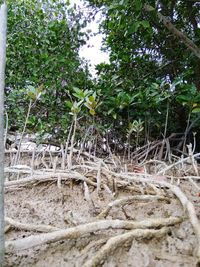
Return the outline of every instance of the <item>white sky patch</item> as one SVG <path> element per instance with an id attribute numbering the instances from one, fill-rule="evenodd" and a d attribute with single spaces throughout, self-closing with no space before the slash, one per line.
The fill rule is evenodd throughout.
<path id="1" fill-rule="evenodd" d="M 109 54 L 105 52 L 101 51 L 101 47 L 103 38 L 103 35 L 101 34 L 97 34 L 99 35 L 92 36 L 88 41 L 86 45 L 85 45 L 81 48 L 79 53 L 80 57 L 83 57 L 91 63 L 91 67 L 90 69 L 92 74 L 94 75 L 95 71 L 95 65 L 105 62 L 105 63 L 109 63 Z M 100 14 L 97 14 L 95 20 L 88 24 L 88 27 L 87 25 L 86 30 L 90 29 L 92 33 L 98 33 L 98 28 L 99 22 L 98 22 L 100 18 Z M 79 0 L 70 0 L 71 5 L 77 4 L 75 5 L 82 7 L 83 7 L 83 1 Z M 84 7 L 83 10 L 84 12 Z"/>

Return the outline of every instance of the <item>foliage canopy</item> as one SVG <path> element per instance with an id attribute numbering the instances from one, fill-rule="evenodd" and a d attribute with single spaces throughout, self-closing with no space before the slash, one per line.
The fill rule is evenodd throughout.
<path id="1" fill-rule="evenodd" d="M 84 2 L 90 10 L 88 17 L 84 17 L 79 9 L 69 7 L 67 1 L 27 1 L 9 1 L 7 76 L 7 97 L 6 102 L 11 120 L 17 115 L 19 125 L 23 123 L 24 114 L 27 109 L 28 103 L 27 99 L 34 95 L 37 90 L 41 90 L 39 99 L 34 106 L 27 126 L 32 130 L 44 133 L 56 127 L 60 128 L 62 134 L 66 132 L 71 119 L 70 110 L 72 115 L 79 114 L 79 124 L 86 128 L 92 125 L 103 131 L 119 137 L 124 142 L 129 139 L 133 139 L 133 145 L 141 144 L 149 140 L 167 136 L 174 132 L 188 133 L 192 130 L 198 132 L 200 105 L 200 37 L 199 20 L 200 16 L 199 1 L 152 0 L 148 2 L 144 0 L 89 0 Z M 102 22 L 100 26 L 100 32 L 104 34 L 104 50 L 110 53 L 110 64 L 100 64 L 96 67 L 97 77 L 92 80 L 88 73 L 87 64 L 81 61 L 78 54 L 79 48 L 88 40 L 87 32 L 83 30 L 87 23 L 98 12 L 102 13 Z"/>
<path id="2" fill-rule="evenodd" d="M 190 124 L 199 116 L 200 106 L 200 97 L 199 93 L 200 89 L 200 39 L 199 18 L 200 16 L 199 1 L 167 1 L 163 0 L 157 1 L 133 0 L 135 1 L 125 0 L 120 1 L 106 0 L 88 0 L 89 4 L 96 10 L 101 10 L 104 19 L 99 30 L 104 34 L 104 49 L 110 52 L 110 65 L 101 64 L 97 68 L 99 75 L 98 86 L 104 90 L 104 96 L 107 100 L 106 111 L 119 121 L 123 121 L 126 126 L 126 121 L 142 119 L 145 124 L 146 140 L 154 137 L 163 136 L 166 131 L 166 126 L 168 134 L 175 132 L 184 132 L 188 124 L 188 119 Z M 166 116 L 169 118 L 166 125 Z M 193 126 L 199 126 L 195 123 Z"/>
<path id="3" fill-rule="evenodd" d="M 29 120 L 29 128 L 42 131 L 47 131 L 54 128 L 58 124 L 58 120 L 62 127 L 66 126 L 70 118 L 67 116 L 68 110 L 64 103 L 69 97 L 74 86 L 85 89 L 88 73 L 84 63 L 80 59 L 78 53 L 80 46 L 86 43 L 87 35 L 82 30 L 86 25 L 83 17 L 80 12 L 70 8 L 66 2 L 58 1 L 47 1 L 27 0 L 25 1 L 9 1 L 8 6 L 8 26 L 7 69 L 7 86 L 6 90 L 7 96 L 6 102 L 10 119 L 12 124 L 16 124 L 15 118 L 18 118 L 17 126 L 23 125 L 24 117 L 28 104 L 27 100 L 31 95 L 31 88 L 38 88 L 42 89 L 40 98 L 33 108 L 32 115 Z"/>

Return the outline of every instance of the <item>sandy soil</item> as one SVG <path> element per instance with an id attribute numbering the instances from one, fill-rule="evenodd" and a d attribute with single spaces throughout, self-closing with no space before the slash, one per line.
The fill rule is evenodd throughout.
<path id="1" fill-rule="evenodd" d="M 50 225 L 65 229 L 73 226 L 73 223 L 81 224 L 94 220 L 96 215 L 84 197 L 83 184 L 79 182 L 75 183 L 63 183 L 61 189 L 54 183 L 50 182 L 48 183 L 39 185 L 14 191 L 6 192 L 5 197 L 5 211 L 7 216 L 17 221 L 25 223 Z M 134 239 L 133 242 L 126 243 L 122 246 L 114 251 L 100 266 L 109 267 L 145 266 L 164 267 L 191 267 L 196 266 L 195 250 L 197 242 L 191 225 L 186 218 L 180 225 L 172 226 L 170 234 L 158 239 Z M 13 254 L 6 254 L 6 267 L 14 266 L 58 267 L 79 267 L 95 254 L 105 242 L 106 237 L 125 232 L 121 230 L 107 230 L 92 234 L 77 239 L 61 241 L 51 244 L 45 245 Z M 154 218 L 174 216 L 184 216 L 184 212 L 178 200 L 168 191 L 169 202 L 155 201 L 146 203 L 142 202 L 134 202 L 133 204 L 125 206 L 124 210 L 117 208 L 112 209 L 107 219 L 120 219 L 143 220 L 147 218 Z M 127 196 L 134 193 L 122 190 L 117 193 L 114 198 L 103 190 L 99 198 L 95 189 L 90 186 L 90 191 L 97 213 L 107 206 L 109 202 L 116 198 Z M 193 186 L 188 181 L 182 181 L 181 187 L 188 197 L 195 205 L 196 211 L 198 216 L 200 215 L 199 198 Z M 6 240 L 22 238 L 36 233 L 13 229 L 6 234 Z"/>

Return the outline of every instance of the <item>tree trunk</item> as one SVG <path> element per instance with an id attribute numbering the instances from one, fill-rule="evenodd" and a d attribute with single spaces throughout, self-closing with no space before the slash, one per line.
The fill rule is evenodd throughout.
<path id="1" fill-rule="evenodd" d="M 6 41 L 7 19 L 7 7 L 5 1 L 0 7 L 0 267 L 4 266 L 4 253 L 5 249 L 4 238 L 4 96 L 5 76 L 6 53 Z"/>

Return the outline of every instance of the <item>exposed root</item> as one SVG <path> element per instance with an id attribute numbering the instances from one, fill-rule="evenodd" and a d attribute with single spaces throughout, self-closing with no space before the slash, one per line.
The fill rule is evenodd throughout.
<path id="1" fill-rule="evenodd" d="M 81 252 L 79 256 L 81 259 L 82 255 L 83 257 L 87 257 L 88 252 L 92 249 L 96 248 L 104 244 L 108 241 L 109 237 L 105 237 L 107 238 L 104 238 L 90 242 Z"/>
<path id="2" fill-rule="evenodd" d="M 22 250 L 28 249 L 40 245 L 55 242 L 66 239 L 76 239 L 86 234 L 93 233 L 97 231 L 111 229 L 109 228 L 116 229 L 124 229 L 129 230 L 139 228 L 139 229 L 150 228 L 155 228 L 172 225 L 180 223 L 182 220 L 181 218 L 173 217 L 168 218 L 150 219 L 138 222 L 131 221 L 117 220 L 105 220 L 93 222 L 81 225 L 64 230 L 60 230 L 49 233 L 45 233 L 32 236 L 12 241 L 6 241 L 6 253 Z"/>
<path id="3" fill-rule="evenodd" d="M 98 219 L 102 219 L 107 217 L 110 211 L 113 207 L 117 207 L 122 206 L 133 203 L 135 201 L 153 201 L 158 200 L 165 201 L 169 202 L 169 199 L 165 197 L 160 196 L 144 195 L 136 195 L 134 196 L 127 197 L 119 199 L 118 199 L 114 201 L 109 203 L 107 207 L 97 216 Z"/>
<path id="4" fill-rule="evenodd" d="M 168 166 L 160 171 L 161 172 L 156 173 L 159 175 L 164 174 L 169 170 L 176 166 L 182 164 L 180 163 L 186 162 L 191 160 L 191 156 L 181 159 L 178 161 L 174 163 L 169 166 Z M 200 153 L 197 153 L 193 155 L 193 158 L 200 156 Z"/>
<path id="5" fill-rule="evenodd" d="M 182 205 L 184 209 L 185 212 L 186 210 L 190 221 L 192 225 L 197 238 L 198 245 L 197 248 L 197 256 L 199 259 L 200 261 L 200 224 L 198 219 L 196 213 L 194 206 L 188 199 L 178 186 L 173 185 L 167 182 L 161 181 L 149 181 L 148 179 L 144 179 L 140 178 L 139 180 L 145 182 L 149 182 L 158 184 L 166 187 L 170 189 L 173 193 L 178 198 Z M 130 180 L 134 180 L 133 178 Z"/>
<path id="6" fill-rule="evenodd" d="M 146 169 L 137 172 L 134 164 L 130 163 L 126 168 L 112 156 L 110 159 L 103 160 L 86 152 L 81 152 L 82 157 L 74 157 L 70 165 L 70 170 L 65 168 L 65 164 L 66 154 L 63 147 L 62 152 L 62 158 L 60 158 L 60 154 L 56 153 L 56 159 L 50 152 L 50 158 L 46 159 L 43 152 L 42 163 L 43 169 L 38 170 L 34 165 L 34 159 L 38 157 L 32 154 L 32 161 L 31 168 L 24 165 L 11 166 L 5 169 L 6 175 L 17 178 L 17 180 L 9 181 L 5 183 L 5 190 L 17 190 L 27 186 L 48 182 L 57 183 L 59 189 L 63 189 L 64 186 L 71 181 L 80 181 L 83 183 L 84 197 L 90 209 L 96 217 L 92 216 L 95 221 L 85 224 L 79 224 L 71 218 L 69 212 L 67 220 L 73 227 L 65 229 L 44 225 L 25 224 L 16 221 L 10 218 L 6 218 L 6 222 L 5 233 L 14 228 L 21 229 L 27 231 L 43 232 L 42 233 L 19 239 L 6 242 L 6 252 L 12 252 L 28 249 L 33 247 L 68 239 L 75 239 L 101 231 L 112 229 L 130 230 L 128 232 L 121 234 L 113 232 L 108 234 L 105 239 L 98 240 L 91 243 L 82 251 L 81 255 L 95 246 L 95 250 L 103 245 L 96 255 L 86 262 L 83 266 L 99 266 L 110 254 L 124 243 L 132 241 L 134 237 L 146 238 L 159 237 L 165 234 L 170 230 L 166 227 L 183 222 L 183 218 L 174 217 L 154 219 L 149 219 L 139 222 L 128 220 L 102 220 L 106 218 L 113 207 L 122 209 L 126 217 L 130 219 L 123 207 L 135 202 L 169 201 L 168 195 L 172 196 L 172 192 L 178 198 L 188 216 L 197 238 L 198 243 L 196 247 L 198 260 L 200 261 L 200 225 L 193 205 L 179 187 L 167 182 L 170 177 L 165 175 L 168 171 L 178 171 L 179 177 L 172 177 L 179 179 L 187 179 L 198 193 L 200 187 L 193 181 L 200 179 L 198 170 L 195 159 L 200 153 L 179 160 L 169 166 L 162 162 L 154 160 L 156 174 L 152 175 L 148 173 Z M 98 196 L 97 201 L 101 201 L 103 190 L 110 199 L 116 198 L 123 191 L 131 196 L 117 199 L 111 202 L 96 216 L 98 206 L 93 199 Z M 147 153 L 142 150 L 140 157 L 147 158 L 150 148 Z M 187 170 L 183 172 L 181 168 L 185 162 L 190 163 L 185 165 Z M 197 176 L 189 176 L 191 168 L 190 166 Z M 73 154 L 78 152 L 74 148 Z M 136 191 L 139 195 L 133 195 Z M 163 145 L 159 142 L 159 147 Z M 157 142 L 153 145 L 158 146 Z M 130 164 L 132 168 L 128 168 Z M 92 190 L 95 190 L 95 195 Z"/>
<path id="7" fill-rule="evenodd" d="M 9 227 L 9 231 L 10 230 L 13 228 L 21 230 L 29 231 L 44 232 L 46 233 L 56 231 L 61 229 L 59 228 L 47 225 L 41 225 L 29 224 L 21 223 L 10 218 L 6 217 L 5 219 L 5 223 L 7 223 Z M 8 232 L 8 230 L 6 227 L 5 232 Z"/>
<path id="8" fill-rule="evenodd" d="M 24 186 L 28 186 L 33 184 L 38 183 L 46 182 L 54 180 L 57 181 L 58 179 L 65 180 L 77 180 L 84 181 L 88 184 L 94 186 L 96 186 L 96 183 L 85 177 L 81 174 L 77 172 L 70 171 L 68 171 L 64 173 L 57 172 L 59 173 L 44 173 L 40 172 L 40 174 L 29 177 L 24 178 L 22 179 L 10 181 L 5 183 L 5 189 L 10 188 L 8 187 Z"/>
<path id="9" fill-rule="evenodd" d="M 139 229 L 133 230 L 123 234 L 115 236 L 116 237 L 111 237 L 108 241 L 96 254 L 96 255 L 89 260 L 84 264 L 83 263 L 83 267 L 93 267 L 98 266 L 104 262 L 106 258 L 107 258 L 119 247 L 126 242 L 130 242 L 135 238 L 147 238 L 149 239 L 155 237 L 159 238 L 163 236 L 169 232 L 170 230 L 167 228 L 163 228 L 159 230 L 145 229 Z"/>
<path id="10" fill-rule="evenodd" d="M 197 256 L 200 261 L 200 224 L 198 219 L 196 213 L 194 206 L 188 199 L 184 193 L 181 190 L 178 186 L 172 185 L 168 183 L 164 182 L 162 183 L 167 186 L 177 197 L 180 201 L 184 208 L 185 210 L 186 208 L 189 218 L 189 219 L 192 225 L 197 238 L 198 245 L 197 248 Z"/>

